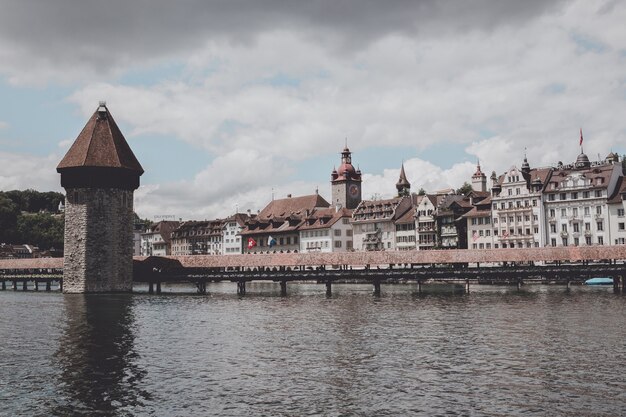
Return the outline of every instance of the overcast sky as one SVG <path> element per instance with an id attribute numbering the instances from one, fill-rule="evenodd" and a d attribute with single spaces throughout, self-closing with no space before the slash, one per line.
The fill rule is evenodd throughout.
<path id="1" fill-rule="evenodd" d="M 526 150 L 531 167 L 573 162 L 579 152 L 579 128 L 583 129 L 585 151 L 593 161 L 611 152 L 626 153 L 626 2 L 614 0 L 544 1 L 527 0 L 287 1 L 126 0 L 78 1 L 0 0 L 0 190 L 20 189 L 61 190 L 55 168 L 100 101 L 104 99 L 146 172 L 134 203 L 140 216 L 171 215 L 187 219 L 224 217 L 236 211 L 262 209 L 275 196 L 312 194 L 316 190 L 329 199 L 329 177 L 347 138 L 355 162 L 364 173 L 363 196 L 393 197 L 402 161 L 414 192 L 423 187 L 428 191 L 461 186 L 473 173 L 478 159 L 487 175 L 521 165 Z"/>

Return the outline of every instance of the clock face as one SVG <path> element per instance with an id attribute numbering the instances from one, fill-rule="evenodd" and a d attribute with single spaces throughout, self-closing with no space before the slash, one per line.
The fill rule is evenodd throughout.
<path id="1" fill-rule="evenodd" d="M 348 191 L 350 195 L 350 196 L 355 197 L 358 195 L 359 190 L 357 185 L 351 184 Z"/>

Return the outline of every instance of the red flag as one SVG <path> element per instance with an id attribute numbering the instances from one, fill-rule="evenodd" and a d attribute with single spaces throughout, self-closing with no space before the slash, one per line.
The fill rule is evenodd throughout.
<path id="1" fill-rule="evenodd" d="M 583 140 L 582 128 L 580 128 L 580 137 L 579 146 L 582 146 Z"/>
<path id="2" fill-rule="evenodd" d="M 248 241 L 247 248 L 250 249 L 251 249 L 257 245 L 256 241 L 252 238 L 249 238 Z"/>

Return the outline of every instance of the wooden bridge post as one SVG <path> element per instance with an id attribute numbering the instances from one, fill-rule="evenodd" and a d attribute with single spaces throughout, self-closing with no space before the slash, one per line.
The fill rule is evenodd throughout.
<path id="1" fill-rule="evenodd" d="M 6 282 L 3 280 L 2 279 L 1 286 L 1 290 L 4 291 L 6 290 Z"/>
<path id="2" fill-rule="evenodd" d="M 34 280 L 34 289 L 35 291 L 39 291 L 39 282 L 38 280 Z"/>
<path id="3" fill-rule="evenodd" d="M 205 280 L 201 280 L 196 283 L 197 291 L 200 294 L 206 294 L 206 282 Z M 244 292 L 245 294 L 245 289 Z"/>
<path id="4" fill-rule="evenodd" d="M 62 293 L 63 291 L 63 279 L 59 279 L 59 289 Z"/>
<path id="5" fill-rule="evenodd" d="M 24 279 L 22 285 L 22 289 L 23 291 L 27 291 L 27 281 L 28 280 Z"/>
<path id="6" fill-rule="evenodd" d="M 619 292 L 620 290 L 620 276 L 616 275 L 614 276 L 613 277 L 613 288 L 614 292 Z"/>
<path id="7" fill-rule="evenodd" d="M 161 290 L 161 282 L 158 281 L 156 284 L 156 294 L 159 295 L 160 295 L 162 291 Z"/>
<path id="8" fill-rule="evenodd" d="M 517 283 L 517 289 L 518 291 L 521 290 L 522 283 L 522 279 L 520 278 L 518 278 Z"/>
<path id="9" fill-rule="evenodd" d="M 153 294 L 154 292 L 153 282 L 149 282 L 149 294 Z"/>
<path id="10" fill-rule="evenodd" d="M 417 281 L 418 287 L 418 294 L 421 294 L 422 292 L 422 281 L 421 279 Z"/>
<path id="11" fill-rule="evenodd" d="M 13 291 L 17 291 L 17 282 L 18 281 L 14 280 L 12 282 L 12 287 Z"/>
<path id="12" fill-rule="evenodd" d="M 281 296 L 287 296 L 287 282 L 284 280 L 280 281 Z"/>
<path id="13" fill-rule="evenodd" d="M 240 295 L 245 295 L 246 291 L 246 285 L 245 281 L 238 281 L 237 284 L 237 294 Z"/>
<path id="14" fill-rule="evenodd" d="M 47 292 L 51 291 L 51 280 L 47 280 L 49 281 L 46 281 L 46 290 Z"/>
<path id="15" fill-rule="evenodd" d="M 331 280 L 327 280 L 325 284 L 326 286 L 326 295 L 327 297 L 331 297 L 332 295 L 332 282 Z"/>
<path id="16" fill-rule="evenodd" d="M 469 278 L 466 278 L 465 289 L 467 291 L 465 292 L 469 294 L 470 292 L 470 282 Z"/>
<path id="17" fill-rule="evenodd" d="M 373 281 L 373 295 L 377 297 L 380 297 L 381 293 L 381 290 L 380 281 L 376 279 L 376 280 Z"/>

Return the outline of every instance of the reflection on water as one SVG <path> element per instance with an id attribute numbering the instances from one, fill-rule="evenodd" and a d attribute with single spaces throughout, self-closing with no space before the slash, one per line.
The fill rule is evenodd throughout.
<path id="1" fill-rule="evenodd" d="M 474 286 L 470 294 L 459 294 L 450 289 L 428 287 L 429 292 L 420 294 L 412 285 L 382 286 L 382 297 L 373 297 L 371 285 L 334 285 L 332 297 L 326 298 L 324 285 L 290 284 L 287 297 L 281 297 L 279 284 L 252 283 L 245 298 L 236 295 L 235 283 L 209 284 L 207 295 L 182 294 L 154 295 L 141 294 L 84 296 L 44 293 L 0 292 L 0 416 L 258 416 L 389 416 L 412 415 L 439 416 L 623 416 L 626 409 L 626 296 L 605 288 L 525 286 L 520 292 L 513 287 Z"/>
<path id="2" fill-rule="evenodd" d="M 141 381 L 146 373 L 136 365 L 137 354 L 134 347 L 134 335 L 133 299 L 131 295 L 66 295 L 64 299 L 66 315 L 65 331 L 60 341 L 55 357 L 61 368 L 58 384 L 60 391 L 57 395 L 51 410 L 53 415 L 92 415 L 96 410 L 101 415 L 126 415 L 135 407 L 141 404 L 150 397 L 141 387 Z"/>

